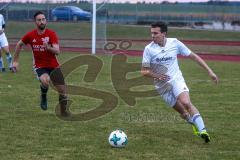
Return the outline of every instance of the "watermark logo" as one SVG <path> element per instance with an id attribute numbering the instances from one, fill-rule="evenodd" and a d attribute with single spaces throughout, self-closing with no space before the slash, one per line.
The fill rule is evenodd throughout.
<path id="1" fill-rule="evenodd" d="M 122 40 L 118 43 L 120 44 L 118 44 L 114 42 L 108 42 L 103 46 L 104 52 L 109 54 L 110 53 L 116 52 L 116 51 L 120 53 L 125 52 L 131 48 L 132 46 L 132 41 L 130 40 Z"/>
<path id="2" fill-rule="evenodd" d="M 135 91 L 131 89 L 135 87 L 140 87 L 146 85 L 153 85 L 153 80 L 154 79 L 142 76 L 139 71 L 141 71 L 142 63 L 131 63 L 127 61 L 127 56 L 123 54 L 117 54 L 112 56 L 111 70 L 110 73 L 112 84 L 116 92 L 123 101 L 129 105 L 132 106 L 136 105 L 136 98 L 143 97 L 145 98 L 157 96 L 159 93 L 155 89 L 142 91 Z M 83 113 L 71 113 L 70 109 L 72 104 L 72 100 L 68 99 L 65 105 L 66 109 L 70 114 L 66 117 L 60 114 L 62 108 L 61 103 L 57 104 L 55 111 L 57 116 L 62 120 L 75 121 L 85 121 L 94 119 L 102 116 L 110 112 L 117 107 L 118 103 L 118 97 L 112 93 L 108 91 L 99 90 L 95 88 L 92 88 L 84 86 L 80 86 L 65 84 L 66 95 L 77 95 L 82 96 L 89 97 L 102 100 L 102 103 L 98 106 L 91 110 Z M 82 66 L 87 66 L 87 70 L 83 79 L 85 83 L 86 82 L 95 82 L 104 64 L 102 60 L 96 56 L 92 55 L 81 55 L 68 61 L 61 65 L 61 69 L 64 80 L 76 69 Z M 134 78 L 127 78 L 127 73 L 133 73 L 135 72 L 139 73 L 139 76 Z M 58 86 L 51 83 L 52 87 L 59 92 Z M 123 41 L 119 46 L 123 48 L 123 46 L 128 42 Z M 50 77 L 58 77 L 53 74 L 60 74 L 56 72 L 53 72 Z M 162 70 L 166 73 L 166 69 L 159 69 Z"/>
<path id="3" fill-rule="evenodd" d="M 168 114 L 160 112 L 145 112 L 139 111 L 137 112 L 132 113 L 126 112 L 124 112 L 120 114 L 120 119 L 124 121 L 124 122 L 135 123 L 155 122 L 164 123 L 174 123 L 178 122 L 182 120 L 180 116 L 170 113 Z"/>

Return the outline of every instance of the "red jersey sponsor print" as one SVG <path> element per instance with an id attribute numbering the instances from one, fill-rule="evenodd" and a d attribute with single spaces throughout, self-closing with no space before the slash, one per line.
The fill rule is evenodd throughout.
<path id="1" fill-rule="evenodd" d="M 43 44 L 44 41 L 50 45 L 54 44 L 58 44 L 58 39 L 54 31 L 48 29 L 47 28 L 43 34 L 39 34 L 36 29 L 34 30 L 29 32 L 22 37 L 22 41 L 25 45 L 29 44 L 31 46 L 33 53 L 33 64 L 34 68 L 56 68 L 60 65 L 59 64 L 57 60 L 56 55 L 46 50 Z"/>

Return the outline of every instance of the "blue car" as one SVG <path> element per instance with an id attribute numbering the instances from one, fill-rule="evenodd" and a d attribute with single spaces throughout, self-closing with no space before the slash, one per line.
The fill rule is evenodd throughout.
<path id="1" fill-rule="evenodd" d="M 71 20 L 75 21 L 82 20 L 87 20 L 87 21 L 91 19 L 92 16 L 90 12 L 86 11 L 83 10 L 75 6 L 59 6 L 61 7 L 57 7 L 53 9 L 51 13 L 52 15 L 52 19 L 53 21 L 62 20 Z"/>

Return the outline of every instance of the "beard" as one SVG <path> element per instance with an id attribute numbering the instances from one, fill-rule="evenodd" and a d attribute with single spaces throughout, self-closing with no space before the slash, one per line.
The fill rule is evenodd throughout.
<path id="1" fill-rule="evenodd" d="M 158 43 L 160 41 L 158 39 L 154 38 L 152 39 L 154 43 Z"/>
<path id="2" fill-rule="evenodd" d="M 37 27 L 41 30 L 44 30 L 46 28 L 46 24 L 42 24 Z"/>

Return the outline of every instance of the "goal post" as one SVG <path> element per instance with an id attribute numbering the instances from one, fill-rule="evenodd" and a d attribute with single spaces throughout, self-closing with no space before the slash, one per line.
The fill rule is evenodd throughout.
<path id="1" fill-rule="evenodd" d="M 92 8 L 93 11 L 92 16 L 92 54 L 96 54 L 96 0 L 92 0 L 94 1 L 91 3 L 93 3 Z"/>
<path id="2" fill-rule="evenodd" d="M 97 54 L 97 52 L 103 52 L 104 46 L 107 40 L 107 31 L 108 11 L 108 4 L 107 6 L 108 0 L 104 0 L 100 2 L 102 3 L 97 3 L 97 0 L 92 0 L 92 35 L 91 46 L 92 54 Z"/>

